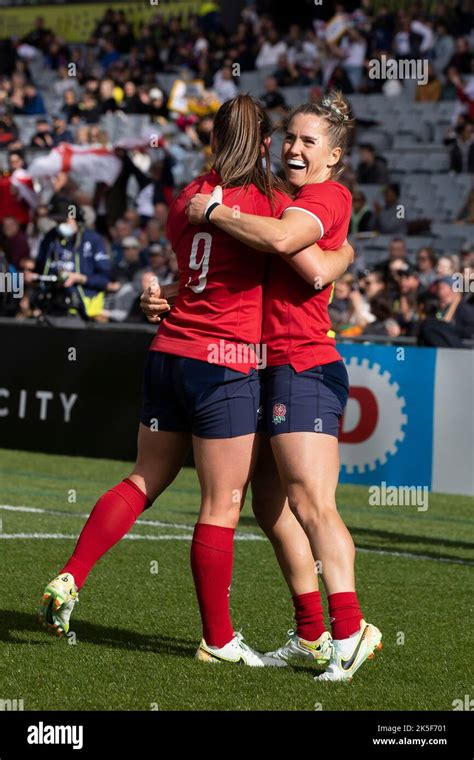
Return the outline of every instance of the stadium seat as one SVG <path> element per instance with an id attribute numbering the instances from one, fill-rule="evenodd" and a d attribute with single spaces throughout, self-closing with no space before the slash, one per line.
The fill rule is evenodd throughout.
<path id="1" fill-rule="evenodd" d="M 392 138 L 390 134 L 384 130 L 375 128 L 363 131 L 357 131 L 356 138 L 356 144 L 361 144 L 368 143 L 373 145 L 378 150 L 383 152 L 383 151 L 392 147 Z"/>

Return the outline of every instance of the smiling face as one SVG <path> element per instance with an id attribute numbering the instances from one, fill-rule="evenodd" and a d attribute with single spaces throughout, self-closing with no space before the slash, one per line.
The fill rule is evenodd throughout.
<path id="1" fill-rule="evenodd" d="M 341 147 L 331 148 L 325 122 L 322 118 L 317 115 L 298 113 L 290 121 L 282 148 L 282 163 L 288 180 L 295 189 L 309 184 L 322 182 L 331 178 L 331 169 L 339 160 L 341 153 Z"/>

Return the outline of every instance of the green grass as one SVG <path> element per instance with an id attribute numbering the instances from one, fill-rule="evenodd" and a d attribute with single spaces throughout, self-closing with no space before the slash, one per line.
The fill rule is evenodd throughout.
<path id="1" fill-rule="evenodd" d="M 340 486 L 338 497 L 341 512 L 356 540 L 359 596 L 367 617 L 383 630 L 384 650 L 371 662 L 364 665 L 351 684 L 315 684 L 313 667 L 303 664 L 289 669 L 257 669 L 203 665 L 192 660 L 200 635 L 200 623 L 189 566 L 189 541 L 174 538 L 190 536 L 200 500 L 195 472 L 187 468 L 145 517 L 174 525 L 160 526 L 137 525 L 132 534 L 175 537 L 169 540 L 124 540 L 97 564 L 84 587 L 71 624 L 78 643 L 54 639 L 37 626 L 35 611 L 44 585 L 56 574 L 74 548 L 74 539 L 0 539 L 0 699 L 24 699 L 24 710 L 122 710 L 253 710 L 335 710 L 451 710 L 453 701 L 473 692 L 467 669 L 473 652 L 469 644 L 469 612 L 472 565 L 474 560 L 472 499 L 432 494 L 426 513 L 411 507 L 371 507 L 366 487 Z M 65 513 L 54 515 L 0 510 L 3 534 L 34 533 L 77 534 L 100 493 L 129 473 L 129 463 L 0 451 L 0 504 L 45 508 Z M 232 604 L 234 627 L 242 630 L 249 643 L 262 651 L 281 644 L 293 622 L 291 602 L 268 541 L 236 541 Z M 238 533 L 261 535 L 246 504 Z M 152 561 L 158 562 L 158 574 L 149 572 Z M 77 501 L 71 504 L 70 490 L 75 489 Z"/>

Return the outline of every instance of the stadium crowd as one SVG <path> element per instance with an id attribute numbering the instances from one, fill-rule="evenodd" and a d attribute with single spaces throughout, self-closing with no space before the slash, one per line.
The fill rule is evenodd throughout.
<path id="1" fill-rule="evenodd" d="M 214 115 L 223 101 L 250 90 L 263 101 L 279 135 L 297 96 L 315 100 L 331 89 L 340 89 L 352 105 L 357 127 L 341 180 L 353 193 L 350 238 L 357 254 L 352 269 L 337 282 L 330 310 L 334 328 L 340 336 L 416 337 L 420 344 L 459 346 L 462 340 L 474 338 L 474 173 L 474 35 L 467 3 L 439 3 L 428 13 L 420 2 L 397 12 L 364 1 L 352 14 L 336 3 L 334 23 L 317 20 L 307 29 L 296 23 L 281 32 L 272 18 L 248 4 L 232 33 L 223 28 L 217 4 L 205 14 L 164 19 L 159 12 L 135 31 L 123 10 L 108 10 L 84 45 L 67 43 L 39 17 L 24 39 L 1 41 L 0 101 L 0 272 L 22 273 L 27 287 L 21 299 L 0 291 L 0 315 L 24 319 L 55 311 L 103 322 L 142 321 L 138 296 L 154 276 L 164 285 L 177 279 L 176 259 L 165 236 L 166 212 L 177 191 L 211 164 L 210 137 Z M 434 152 L 443 159 L 439 172 L 423 176 L 436 185 L 449 234 L 434 235 L 434 225 L 440 217 L 432 195 L 416 181 L 417 168 L 399 175 L 405 147 L 398 134 L 387 137 L 386 113 L 395 104 L 406 109 L 424 108 L 433 121 L 437 112 L 428 108 L 447 105 L 449 117 L 442 125 L 432 124 Z M 424 83 L 372 75 L 373 62 L 387 60 L 418 59 L 428 62 Z M 74 170 L 74 156 L 79 153 L 116 162 L 113 182 L 95 175 L 95 164 Z M 35 159 L 49 156 L 54 147 L 63 152 L 60 170 L 34 173 Z M 416 124 L 409 148 L 424 147 Z M 275 138 L 274 170 L 281 172 Z M 70 207 L 78 212 L 70 224 Z M 360 104 L 377 103 L 375 110 Z M 427 202 L 419 209 L 418 196 Z"/>

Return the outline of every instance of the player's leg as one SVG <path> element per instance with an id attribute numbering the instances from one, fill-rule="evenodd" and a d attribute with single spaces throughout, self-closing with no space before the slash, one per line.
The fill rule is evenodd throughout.
<path id="1" fill-rule="evenodd" d="M 354 568 L 355 548 L 350 534 L 337 510 L 335 494 L 338 480 L 339 468 L 338 440 L 334 436 L 307 432 L 280 434 L 272 438 L 272 445 L 281 479 L 288 497 L 289 507 L 306 534 L 311 545 L 313 556 L 321 562 L 322 576 L 328 596 L 341 591 L 355 591 Z"/>
<path id="2" fill-rule="evenodd" d="M 191 433 L 186 431 L 187 421 L 178 401 L 174 395 L 170 374 L 171 361 L 164 355 L 150 351 L 145 369 L 144 382 L 144 399 L 138 436 L 138 452 L 135 467 L 129 476 L 101 496 L 92 511 L 82 531 L 73 553 L 58 576 L 44 590 L 39 610 L 40 623 L 60 636 L 67 632 L 71 613 L 77 598 L 77 593 L 83 586 L 89 573 L 96 562 L 128 532 L 140 515 L 168 485 L 172 483 L 180 469 L 191 444 Z"/>
<path id="3" fill-rule="evenodd" d="M 234 632 L 230 615 L 230 590 L 232 579 L 234 537 L 255 454 L 255 435 L 260 389 L 257 373 L 253 372 L 248 376 L 222 367 L 204 366 L 202 362 L 187 369 L 192 372 L 196 399 L 193 429 L 193 444 L 196 468 L 201 488 L 201 505 L 191 547 L 191 564 L 203 628 L 203 638 L 196 654 L 197 659 L 207 662 L 242 662 L 254 666 L 287 664 L 261 656 L 245 644 L 241 635 Z"/>
<path id="4" fill-rule="evenodd" d="M 308 537 L 289 506 L 286 495 L 281 483 L 268 436 L 264 434 L 259 434 L 260 442 L 257 459 L 251 482 L 252 490 L 252 507 L 258 523 L 271 542 L 281 570 L 292 596 L 296 626 L 296 631 L 289 631 L 290 638 L 285 644 L 269 654 L 283 658 L 287 661 L 298 659 L 313 659 L 321 666 L 327 664 L 331 651 L 331 637 L 326 630 L 314 559 Z"/>
<path id="5" fill-rule="evenodd" d="M 257 434 L 260 439 L 257 459 L 251 481 L 252 497 L 252 507 L 256 520 L 271 542 L 282 573 L 293 596 L 311 593 L 318 590 L 318 581 L 315 569 L 315 563 L 307 536 L 291 509 L 281 482 L 268 436 L 264 434 Z"/>
<path id="6" fill-rule="evenodd" d="M 323 579 L 328 595 L 329 613 L 332 619 L 333 651 L 327 671 L 320 678 L 324 680 L 349 680 L 364 661 L 373 656 L 374 650 L 381 647 L 381 633 L 375 626 L 365 623 L 355 590 L 354 569 L 355 550 L 352 538 L 337 510 L 335 494 L 339 470 L 339 460 L 337 440 L 334 436 L 310 433 L 288 433 L 273 437 L 272 443 L 281 478 L 287 490 L 290 507 L 305 531 L 311 544 L 314 556 L 321 561 Z"/>
<path id="7" fill-rule="evenodd" d="M 334 643 L 332 657 L 325 678 L 349 678 L 380 643 L 381 634 L 375 626 L 367 625 L 363 619 L 355 589 L 354 565 L 355 551 L 353 540 L 337 509 L 335 496 L 339 473 L 338 420 L 346 400 L 342 389 L 347 372 L 340 361 L 332 365 L 320 367 L 301 373 L 295 373 L 291 368 L 274 372 L 270 396 L 287 394 L 285 403 L 279 404 L 274 418 L 272 444 L 279 473 L 292 510 L 309 539 L 314 557 L 321 562 L 322 577 L 326 589 Z"/>
<path id="8" fill-rule="evenodd" d="M 144 510 L 172 483 L 182 466 L 191 443 L 190 434 L 152 431 L 141 423 L 138 438 L 138 454 L 136 464 L 131 474 L 100 497 L 86 522 L 72 554 L 56 578 L 48 584 L 43 593 L 39 613 L 40 622 L 59 636 L 67 633 L 71 614 L 79 591 L 86 581 L 88 575 L 99 559 L 126 535 Z"/>
<path id="9" fill-rule="evenodd" d="M 78 589 L 82 588 L 90 571 L 97 561 L 128 532 L 144 510 L 151 506 L 154 500 L 173 482 L 181 468 L 191 443 L 190 434 L 160 431 L 154 431 L 140 423 L 138 437 L 138 451 L 136 463 L 130 475 L 100 497 L 89 517 L 78 540 L 75 550 L 61 572 L 73 574 Z"/>

